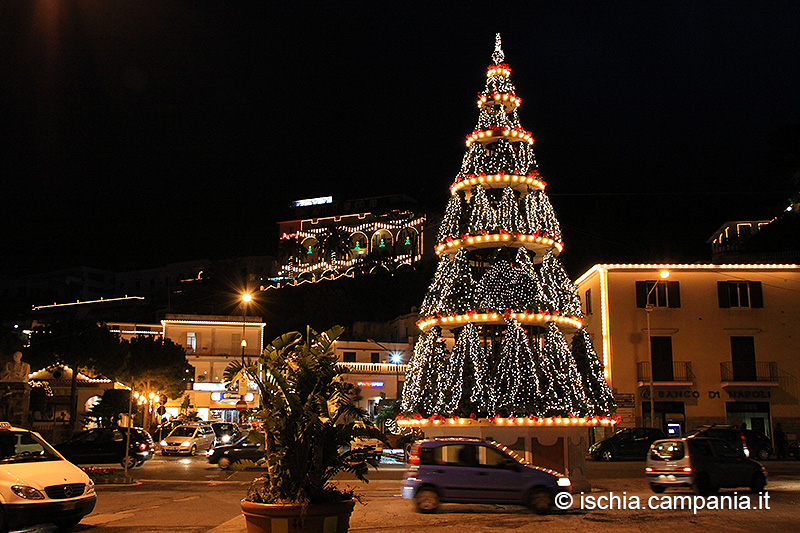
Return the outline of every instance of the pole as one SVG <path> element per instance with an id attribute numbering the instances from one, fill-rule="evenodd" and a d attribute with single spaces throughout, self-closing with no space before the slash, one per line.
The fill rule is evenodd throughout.
<path id="1" fill-rule="evenodd" d="M 124 476 L 127 480 L 128 474 L 128 468 L 130 448 L 130 438 L 133 425 L 132 422 L 132 399 L 134 391 L 133 382 L 129 392 L 128 419 L 128 429 L 126 437 L 126 448 L 124 463 Z"/>
<path id="2" fill-rule="evenodd" d="M 647 321 L 647 340 L 648 356 L 650 367 L 649 394 L 650 396 L 650 409 L 651 427 L 656 428 L 655 419 L 655 411 L 654 404 L 655 406 L 654 387 L 654 367 L 652 354 L 651 337 L 651 331 L 650 314 L 652 310 L 652 306 L 648 303 L 645 308 Z"/>

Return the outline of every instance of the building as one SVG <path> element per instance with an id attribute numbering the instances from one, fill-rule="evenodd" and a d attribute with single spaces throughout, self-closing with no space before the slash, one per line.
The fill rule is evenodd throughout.
<path id="1" fill-rule="evenodd" d="M 400 399 L 409 361 L 413 352 L 413 344 L 398 342 L 379 342 L 372 339 L 363 341 L 337 340 L 334 345 L 334 351 L 337 357 L 338 365 L 348 368 L 349 372 L 345 376 L 345 380 L 354 384 L 361 389 L 361 399 L 358 406 L 365 409 L 370 417 L 374 418 L 377 406 L 382 399 Z"/>
<path id="2" fill-rule="evenodd" d="M 800 434 L 800 390 L 796 379 L 800 374 L 800 266 L 792 264 L 783 265 L 737 264 L 723 265 L 705 264 L 677 265 L 641 264 L 635 265 L 597 264 L 577 279 L 576 284 L 583 302 L 586 328 L 592 336 L 618 404 L 619 427 L 650 425 L 650 396 L 655 396 L 655 426 L 666 429 L 670 423 L 684 431 L 709 423 L 745 425 L 770 435 L 775 424 L 780 422 L 790 439 Z"/>
<path id="3" fill-rule="evenodd" d="M 411 198 L 401 195 L 387 196 L 335 202 L 332 196 L 298 201 L 293 204 L 293 212 L 297 219 L 279 222 L 279 271 L 274 283 L 333 279 L 342 275 L 353 275 L 357 272 L 371 272 L 377 269 L 391 270 L 411 267 L 422 259 L 423 250 L 432 250 L 432 243 L 426 242 L 426 217 Z"/>
<path id="4" fill-rule="evenodd" d="M 125 323 L 111 324 L 110 329 L 127 339 L 139 335 L 152 335 L 168 338 L 185 349 L 187 361 L 195 369 L 193 378 L 190 382 L 190 387 L 182 398 L 167 401 L 166 410 L 171 417 L 176 417 L 184 406 L 184 402 L 188 397 L 188 409 L 196 411 L 203 420 L 217 419 L 238 422 L 236 403 L 243 397 L 251 407 L 258 402 L 258 391 L 254 384 L 242 384 L 242 389 L 230 390 L 223 383 L 225 369 L 231 361 L 238 360 L 243 356 L 254 358 L 260 356 L 264 343 L 264 323 L 260 317 L 241 316 L 187 315 L 168 315 L 160 324 L 145 324 Z"/>

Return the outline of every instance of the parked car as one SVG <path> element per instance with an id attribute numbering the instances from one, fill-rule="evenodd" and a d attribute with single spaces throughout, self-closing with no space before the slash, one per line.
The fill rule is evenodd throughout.
<path id="1" fill-rule="evenodd" d="M 554 471 L 526 464 L 500 444 L 469 438 L 435 438 L 416 442 L 412 447 L 407 470 L 401 491 L 403 498 L 413 499 L 417 510 L 424 513 L 434 512 L 443 503 L 486 503 L 527 505 L 540 515 L 551 511 L 556 493 L 568 492 L 571 486 L 569 479 Z"/>
<path id="2" fill-rule="evenodd" d="M 68 461 L 38 434 L 23 428 L 13 427 L 7 422 L 0 422 L 0 532 L 51 523 L 62 529 L 71 528 L 79 523 L 83 517 L 92 512 L 96 503 L 95 485 L 83 471 Z"/>
<path id="3" fill-rule="evenodd" d="M 771 440 L 764 433 L 754 430 L 744 430 L 745 443 L 749 451 L 749 456 L 759 460 L 767 460 L 774 452 Z"/>
<path id="4" fill-rule="evenodd" d="M 786 448 L 787 456 L 792 457 L 800 461 L 800 441 L 794 440 L 789 442 Z"/>
<path id="5" fill-rule="evenodd" d="M 198 452 L 203 451 L 209 451 L 214 448 L 215 442 L 215 434 L 213 429 L 210 425 L 190 424 L 184 424 L 173 429 L 167 437 L 160 442 L 161 450 L 162 455 L 167 456 L 173 454 L 184 454 L 194 455 Z"/>
<path id="6" fill-rule="evenodd" d="M 154 456 L 154 443 L 149 433 L 140 428 L 110 427 L 106 428 L 94 428 L 76 434 L 68 440 L 56 445 L 56 449 L 71 462 L 78 464 L 101 463 L 118 463 L 129 468 L 142 465 Z M 128 443 L 128 453 L 126 456 L 126 443 Z M 127 439 L 130 430 L 130 440 Z"/>
<path id="7" fill-rule="evenodd" d="M 713 424 L 701 426 L 689 432 L 687 436 L 694 436 L 720 439 L 725 441 L 735 448 L 743 453 L 746 457 L 750 457 L 751 455 L 745 435 L 743 431 L 732 426 L 726 425 Z"/>
<path id="8" fill-rule="evenodd" d="M 210 464 L 217 464 L 220 468 L 224 470 L 230 467 L 230 465 L 242 459 L 255 461 L 264 456 L 264 449 L 260 444 L 249 441 L 246 435 L 235 442 L 227 445 L 219 446 L 215 447 L 210 454 L 208 459 Z"/>
<path id="9" fill-rule="evenodd" d="M 663 439 L 666 435 L 659 429 L 642 427 L 621 429 L 612 435 L 592 445 L 588 450 L 591 457 L 596 460 L 610 461 L 620 459 L 645 459 L 652 443 L 659 439 Z"/>
<path id="10" fill-rule="evenodd" d="M 767 483 L 767 472 L 762 465 L 748 458 L 739 450 L 724 440 L 704 437 L 692 436 L 684 438 L 659 440 L 652 444 L 646 463 L 645 471 L 652 490 L 657 493 L 662 493 L 666 488 L 683 486 L 690 487 L 696 494 L 707 495 L 717 492 L 721 488 L 749 487 L 754 492 L 762 491 Z"/>
<path id="11" fill-rule="evenodd" d="M 222 445 L 227 445 L 240 438 L 242 434 L 237 424 L 228 422 L 215 421 L 210 424 L 215 434 L 217 446 Z"/>
<path id="12" fill-rule="evenodd" d="M 379 461 L 382 455 L 384 442 L 378 438 L 372 438 L 364 436 L 360 437 L 356 437 L 350 444 L 350 449 L 353 450 L 364 448 L 368 450 L 369 455 Z M 356 427 L 366 429 L 366 425 L 361 421 L 356 421 Z"/>

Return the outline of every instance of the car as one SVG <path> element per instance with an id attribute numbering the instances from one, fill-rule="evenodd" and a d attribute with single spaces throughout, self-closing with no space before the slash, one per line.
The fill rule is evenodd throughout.
<path id="1" fill-rule="evenodd" d="M 791 457 L 797 459 L 795 460 L 800 460 L 800 441 L 793 440 L 788 443 L 786 447 L 786 451 L 787 457 Z"/>
<path id="2" fill-rule="evenodd" d="M 417 512 L 428 513 L 435 512 L 442 503 L 484 503 L 525 505 L 541 515 L 551 511 L 556 495 L 561 492 L 569 492 L 571 485 L 570 480 L 558 472 L 528 464 L 500 444 L 469 437 L 441 437 L 419 441 L 412 445 L 408 468 L 402 483 L 401 496 L 407 499 L 413 499 Z"/>
<path id="3" fill-rule="evenodd" d="M 167 456 L 173 454 L 184 454 L 194 455 L 198 452 L 203 451 L 207 452 L 214 448 L 216 436 L 213 429 L 210 425 L 200 424 L 185 424 L 175 427 L 160 443 L 162 455 Z"/>
<path id="4" fill-rule="evenodd" d="M 746 445 L 749 452 L 749 456 L 759 460 L 767 460 L 774 452 L 771 440 L 764 433 L 754 430 L 743 430 Z"/>
<path id="5" fill-rule="evenodd" d="M 103 428 L 95 428 L 80 432 L 74 435 L 68 440 L 56 445 L 57 450 L 70 461 L 77 464 L 104 463 L 118 463 L 129 468 L 142 465 L 154 456 L 154 443 L 149 433 L 140 428 L 131 428 L 129 438 L 129 428 L 117 426 Z M 128 451 L 126 455 L 126 442 Z"/>
<path id="6" fill-rule="evenodd" d="M 61 529 L 67 529 L 76 525 L 95 508 L 96 496 L 94 484 L 87 474 L 66 459 L 37 433 L 0 421 L 0 531 L 25 528 L 52 523 Z"/>
<path id="7" fill-rule="evenodd" d="M 211 426 L 214 431 L 216 439 L 216 445 L 227 445 L 240 438 L 242 434 L 237 424 L 228 422 L 215 421 L 210 423 Z"/>
<path id="8" fill-rule="evenodd" d="M 662 493 L 666 488 L 677 487 L 689 487 L 697 494 L 705 496 L 716 492 L 721 488 L 749 487 L 753 492 L 761 492 L 767 484 L 767 471 L 761 464 L 746 457 L 743 452 L 724 440 L 699 436 L 659 440 L 653 443 L 648 454 L 645 470 L 651 489 L 657 493 Z"/>
<path id="9" fill-rule="evenodd" d="M 751 456 L 746 437 L 743 431 L 733 426 L 717 424 L 711 424 L 697 427 L 686 435 L 721 439 L 727 442 L 732 446 L 743 453 L 747 457 Z"/>
<path id="10" fill-rule="evenodd" d="M 645 459 L 652 443 L 667 436 L 658 428 L 635 427 L 621 429 L 612 435 L 592 445 L 588 450 L 589 454 L 593 459 L 607 461 L 622 459 Z"/>
<path id="11" fill-rule="evenodd" d="M 231 444 L 215 447 L 209 455 L 208 459 L 210 464 L 216 464 L 223 470 L 228 469 L 234 463 L 243 459 L 255 461 L 264 456 L 264 450 L 261 444 L 249 441 L 248 436 L 246 435 Z"/>
<path id="12" fill-rule="evenodd" d="M 383 441 L 379 438 L 364 436 L 359 436 L 350 441 L 350 449 L 353 450 L 366 449 L 369 455 L 379 462 L 383 451 Z M 357 420 L 355 423 L 355 429 L 367 432 L 367 425 L 361 420 Z"/>

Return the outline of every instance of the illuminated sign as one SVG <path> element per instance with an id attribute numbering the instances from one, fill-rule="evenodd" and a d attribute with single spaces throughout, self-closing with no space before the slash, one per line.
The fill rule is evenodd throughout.
<path id="1" fill-rule="evenodd" d="M 384 382 L 380 381 L 360 381 L 355 384 L 359 387 L 374 388 L 378 387 L 382 387 L 384 386 Z"/>
<path id="2" fill-rule="evenodd" d="M 297 232 L 291 233 L 288 234 L 284 232 L 280 238 L 282 240 L 286 240 L 297 237 Z"/>
<path id="3" fill-rule="evenodd" d="M 301 207 L 315 205 L 325 204 L 329 204 L 333 202 L 332 196 L 322 197 L 300 200 L 293 202 L 293 207 Z"/>

